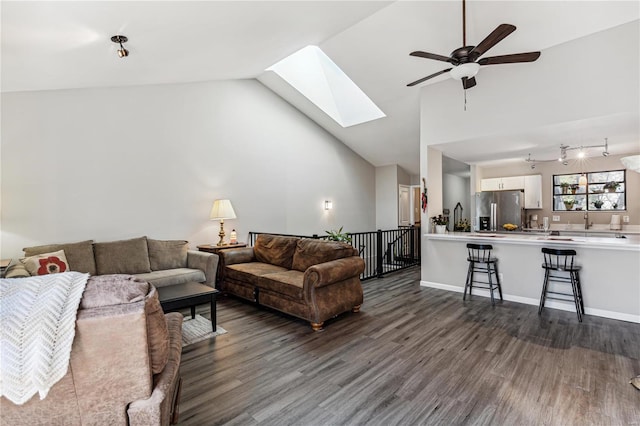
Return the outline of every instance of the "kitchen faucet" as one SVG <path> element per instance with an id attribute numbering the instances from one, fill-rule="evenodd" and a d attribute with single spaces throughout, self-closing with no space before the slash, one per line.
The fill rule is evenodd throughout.
<path id="1" fill-rule="evenodd" d="M 585 209 L 584 217 L 585 221 L 585 230 L 588 230 L 589 228 L 589 222 L 588 213 Z"/>

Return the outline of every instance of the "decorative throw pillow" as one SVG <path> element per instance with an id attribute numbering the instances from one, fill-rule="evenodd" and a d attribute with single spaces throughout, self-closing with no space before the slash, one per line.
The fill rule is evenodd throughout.
<path id="1" fill-rule="evenodd" d="M 68 262 L 69 270 L 96 275 L 96 266 L 94 258 L 93 244 L 93 240 L 72 243 L 56 244 L 52 244 L 23 248 L 25 257 L 29 257 L 46 253 L 56 252 L 63 249 Z"/>
<path id="2" fill-rule="evenodd" d="M 14 259 L 10 263 L 5 272 L 4 278 L 22 278 L 29 277 L 30 275 L 25 266 L 20 260 Z"/>
<path id="3" fill-rule="evenodd" d="M 29 257 L 22 260 L 28 272 L 33 276 L 38 275 L 42 275 L 65 272 L 69 270 L 69 265 L 65 255 L 64 250 L 61 250 L 56 252 L 46 253 Z"/>
<path id="4" fill-rule="evenodd" d="M 147 239 L 148 250 L 149 254 L 150 266 L 152 271 L 164 270 L 180 268 L 187 268 L 188 242 L 184 240 L 169 240 L 165 241 L 161 240 Z"/>

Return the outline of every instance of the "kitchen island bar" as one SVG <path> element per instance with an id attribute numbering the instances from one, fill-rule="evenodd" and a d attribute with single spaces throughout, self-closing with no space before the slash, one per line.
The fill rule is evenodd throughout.
<path id="1" fill-rule="evenodd" d="M 449 233 L 445 234 L 425 234 L 425 243 L 423 253 L 421 285 L 463 293 L 467 269 L 466 254 L 466 244 L 470 242 L 492 244 L 494 248 L 493 254 L 499 259 L 499 268 L 504 299 L 538 306 L 544 277 L 541 248 L 545 247 L 574 249 L 577 253 L 576 259 L 582 267 L 580 274 L 586 314 L 633 322 L 640 323 L 640 236 L 633 235 L 626 238 L 566 237 L 540 235 L 469 233 Z M 575 311 L 575 307 L 572 302 L 548 301 L 545 307 Z M 474 289 L 474 295 L 489 296 L 488 291 Z"/>

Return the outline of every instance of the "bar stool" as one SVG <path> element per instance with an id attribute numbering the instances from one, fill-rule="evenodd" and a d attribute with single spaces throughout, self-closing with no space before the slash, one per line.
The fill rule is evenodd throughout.
<path id="1" fill-rule="evenodd" d="M 479 288 L 489 289 L 490 291 L 492 305 L 495 305 L 494 290 L 497 289 L 501 300 L 503 300 L 500 281 L 497 266 L 498 259 L 490 255 L 493 249 L 492 245 L 482 244 L 467 244 L 468 254 L 467 259 L 469 263 L 463 296 L 463 300 L 466 300 L 467 288 L 469 289 L 469 297 L 472 293 L 473 283 L 480 284 Z M 475 272 L 487 274 L 488 281 L 475 281 Z M 495 275 L 495 282 L 494 282 L 491 275 Z"/>
<path id="2" fill-rule="evenodd" d="M 577 251 L 570 249 L 564 249 L 542 248 L 544 260 L 542 267 L 545 271 L 544 279 L 538 314 L 540 315 L 544 306 L 546 299 L 552 299 L 565 301 L 569 301 L 573 300 L 576 308 L 578 319 L 582 323 L 582 316 L 585 312 L 583 303 L 579 273 L 581 266 L 577 266 L 574 262 Z M 550 291 L 548 288 L 549 282 L 554 282 L 571 285 L 571 293 L 558 291 Z"/>

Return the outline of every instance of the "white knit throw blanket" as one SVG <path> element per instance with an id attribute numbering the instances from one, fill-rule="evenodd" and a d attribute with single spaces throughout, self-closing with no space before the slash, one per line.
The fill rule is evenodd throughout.
<path id="1" fill-rule="evenodd" d="M 74 335 L 77 310 L 89 275 L 76 272 L 68 272 L 24 278 L 0 279 L 0 321 L 1 325 L 0 342 L 0 396 L 4 396 L 14 403 L 20 405 L 28 401 L 38 391 L 41 400 L 45 398 L 50 388 L 67 373 Z"/>

